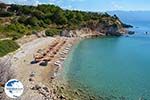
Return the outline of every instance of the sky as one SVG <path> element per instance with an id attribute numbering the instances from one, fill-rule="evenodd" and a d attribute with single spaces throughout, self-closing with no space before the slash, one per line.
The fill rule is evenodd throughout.
<path id="1" fill-rule="evenodd" d="M 127 11 L 142 11 L 140 10 L 145 11 L 150 10 L 150 0 L 0 0 L 1 1 L 7 3 L 23 4 L 27 5 L 31 5 L 46 4 L 54 4 L 59 6 L 65 9 L 79 10 L 88 11 L 94 11 L 98 12 L 103 11 L 122 10 Z"/>

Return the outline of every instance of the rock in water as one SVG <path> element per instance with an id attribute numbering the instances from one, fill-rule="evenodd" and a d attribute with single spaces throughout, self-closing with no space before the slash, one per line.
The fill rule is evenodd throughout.
<path id="1" fill-rule="evenodd" d="M 129 31 L 128 34 L 131 35 L 135 34 L 135 32 L 133 31 Z"/>

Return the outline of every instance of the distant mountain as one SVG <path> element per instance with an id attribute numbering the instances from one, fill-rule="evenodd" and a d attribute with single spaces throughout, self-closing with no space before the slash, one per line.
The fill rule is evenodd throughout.
<path id="1" fill-rule="evenodd" d="M 146 23 L 144 22 L 149 23 L 150 23 L 150 11 L 109 11 L 108 13 L 112 15 L 116 14 L 120 19 L 126 23 L 130 23 L 128 24 L 133 23 L 139 22 Z"/>

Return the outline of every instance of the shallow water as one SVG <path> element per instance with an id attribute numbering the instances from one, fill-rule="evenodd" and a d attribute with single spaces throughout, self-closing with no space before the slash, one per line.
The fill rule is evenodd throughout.
<path id="1" fill-rule="evenodd" d="M 90 92 L 103 97 L 113 97 L 109 99 L 112 100 L 150 100 L 150 33 L 149 35 L 145 35 L 143 31 L 144 30 L 136 29 L 136 34 L 132 36 L 126 37 L 125 36 L 121 37 L 107 37 L 92 39 L 86 39 L 82 41 L 77 45 L 74 48 L 65 62 L 65 72 L 64 72 L 67 80 L 70 80 L 70 85 L 74 88 L 79 88 L 81 84 L 82 84 L 90 89 Z"/>

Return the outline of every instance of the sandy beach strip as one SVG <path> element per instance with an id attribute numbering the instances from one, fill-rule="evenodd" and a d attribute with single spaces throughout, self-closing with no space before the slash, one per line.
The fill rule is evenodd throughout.
<path id="1" fill-rule="evenodd" d="M 21 100 L 25 100 L 29 99 L 36 100 L 43 100 L 43 98 L 48 98 L 54 100 L 59 100 L 55 98 L 61 97 L 52 92 L 56 91 L 55 90 L 55 89 L 51 88 L 56 86 L 52 86 L 51 82 L 57 77 L 57 72 L 63 68 L 63 63 L 69 53 L 70 50 L 73 45 L 77 40 L 77 38 L 59 37 L 46 37 L 44 38 L 39 38 L 24 44 L 21 47 L 18 51 L 16 51 L 11 60 L 12 64 L 12 70 L 13 68 L 15 72 L 15 78 L 19 80 L 23 83 L 24 87 L 24 92 L 22 96 L 21 95 Z M 40 62 L 35 63 L 31 63 L 35 61 L 34 55 L 40 50 L 45 50 L 46 52 L 46 53 Z M 45 92 L 39 92 L 39 90 L 34 91 L 35 86 L 38 86 L 47 88 L 50 91 L 43 93 Z M 47 60 L 47 65 L 45 66 L 41 66 L 40 63 Z M 45 57 L 50 57 L 48 56 L 49 54 L 51 57 L 50 61 L 49 59 Z M 49 48 L 52 46 L 54 46 L 53 48 Z M 53 53 L 53 56 L 50 54 Z M 47 96 L 44 95 L 47 93 Z M 55 45 L 55 46 L 53 45 L 54 43 Z"/>
<path id="2" fill-rule="evenodd" d="M 24 92 L 21 98 L 23 100 L 31 99 L 33 100 L 37 98 L 41 98 L 40 100 L 42 100 L 41 96 L 39 95 L 38 95 L 32 91 L 31 90 L 30 88 L 34 85 L 34 83 L 36 84 L 36 82 L 35 82 L 30 83 L 29 80 L 30 75 L 33 73 L 37 74 L 36 75 L 35 79 L 34 79 L 35 81 L 38 80 L 37 82 L 41 81 L 41 74 L 43 70 L 44 72 L 44 68 L 40 67 L 37 65 L 35 65 L 31 64 L 31 61 L 33 61 L 33 55 L 38 49 L 43 48 L 47 48 L 51 42 L 55 40 L 56 38 L 51 37 L 47 37 L 45 38 L 39 38 L 29 42 L 22 45 L 20 49 L 16 51 L 11 60 L 12 64 L 12 69 L 14 69 L 15 78 L 19 80 L 23 83 L 25 90 L 24 88 Z"/>

